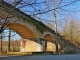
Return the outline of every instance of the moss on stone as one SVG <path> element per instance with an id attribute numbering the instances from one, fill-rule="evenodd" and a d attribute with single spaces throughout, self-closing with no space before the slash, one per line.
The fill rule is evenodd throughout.
<path id="1" fill-rule="evenodd" d="M 25 18 L 23 17 L 22 19 L 27 21 L 28 22 L 29 22 L 36 26 L 37 30 L 38 29 L 42 34 L 44 30 L 47 30 L 47 26 L 42 23 L 41 21 L 37 21 L 37 20 L 31 17 L 27 17 Z"/>

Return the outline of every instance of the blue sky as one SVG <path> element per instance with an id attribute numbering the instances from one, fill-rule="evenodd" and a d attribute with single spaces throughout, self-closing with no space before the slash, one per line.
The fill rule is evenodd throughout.
<path id="1" fill-rule="evenodd" d="M 44 3 L 43 4 L 34 4 L 34 5 L 28 5 L 28 6 L 25 6 L 22 8 L 19 9 L 21 10 L 27 14 L 32 16 L 33 12 L 35 15 L 37 12 L 43 11 L 44 12 L 45 10 L 48 10 L 48 9 L 46 9 L 46 7 Z M 77 1 L 77 0 L 68 0 L 68 1 L 67 0 L 62 0 L 63 3 L 60 4 L 58 7 L 60 7 L 60 6 L 64 6 L 63 8 L 61 7 L 62 9 L 64 9 L 64 10 L 69 10 L 69 11 L 77 11 L 77 10 L 80 10 L 79 8 L 80 8 L 80 1 L 77 2 L 73 4 L 67 6 L 64 6 L 64 5 L 71 3 L 71 1 Z M 57 20 L 59 20 L 65 17 L 66 15 L 67 14 L 70 13 L 73 16 L 78 13 L 77 12 L 75 13 L 73 12 L 64 11 L 60 9 L 57 9 L 57 11 L 58 13 L 56 14 L 57 15 Z M 52 20 L 53 21 L 53 14 L 54 12 L 52 11 L 51 12 L 48 12 L 44 14 L 39 14 L 39 15 L 36 15 L 36 17 L 40 17 L 41 19 L 44 19 L 44 20 L 49 20 L 49 21 Z M 48 7 L 49 6 L 49 9 L 52 9 L 53 8 L 54 9 L 53 4 L 54 4 L 54 2 L 52 2 L 53 0 L 51 0 L 50 1 L 46 3 Z M 37 1 L 37 3 L 39 3 L 45 1 L 45 0 L 36 0 Z M 22 0 L 26 2 L 27 1 L 31 3 L 31 2 L 35 0 Z M 57 2 L 56 2 L 56 5 L 58 5 L 59 4 L 59 0 L 56 0 Z M 19 8 L 21 5 L 25 5 L 25 4 L 22 4 L 17 6 Z M 59 12 L 60 14 L 65 14 L 65 15 L 63 15 L 60 17 Z M 13 1 L 13 0 L 7 0 L 7 1 Z M 35 9 L 38 9 L 35 11 Z M 46 0 L 47 2 L 48 0 Z M 67 2 L 69 2 L 67 3 Z M 32 7 L 32 6 L 34 6 Z M 35 7 L 33 8 L 33 7 Z M 34 8 L 36 8 L 34 9 Z M 39 10 L 41 10 L 39 11 Z M 30 12 L 30 11 L 32 11 Z M 12 2 L 11 2 L 12 3 Z M 57 7 L 57 6 L 56 7 Z M 79 12 L 78 12 L 79 13 Z"/>
<path id="2" fill-rule="evenodd" d="M 60 4 L 59 8 L 61 6 L 64 6 L 63 8 L 61 7 L 62 9 L 64 9 L 64 10 L 61 10 L 61 9 L 57 9 L 56 16 L 57 17 L 58 25 L 59 25 L 59 29 L 61 29 L 60 25 L 62 23 L 63 26 L 66 24 L 64 22 L 65 22 L 65 20 L 66 20 L 70 18 L 74 20 L 74 19 L 79 19 L 80 20 L 80 17 L 79 16 L 80 16 L 80 11 L 77 10 L 80 10 L 80 1 L 79 1 L 75 3 L 67 6 L 64 6 L 65 4 L 69 4 L 71 1 L 77 1 L 77 0 L 69 0 L 67 1 L 67 0 L 64 0 L 62 2 L 65 2 Z M 44 23 L 46 24 L 47 22 L 50 22 L 53 25 L 54 22 L 51 21 L 54 21 L 54 16 L 53 16 L 54 12 L 52 11 L 51 12 L 48 12 L 44 14 L 36 15 L 36 17 L 32 16 L 31 13 L 35 13 L 36 14 L 36 12 L 40 12 L 43 11 L 44 12 L 46 10 L 46 8 L 44 4 L 38 4 L 38 6 L 36 4 L 35 5 L 33 5 L 35 9 L 36 7 L 37 11 L 36 11 L 32 8 L 32 6 L 26 6 L 20 9 L 21 10 L 27 14 L 30 15 L 38 20 L 41 20 Z M 49 6 L 49 8 L 51 8 L 52 9 L 53 8 L 53 5 L 52 4 L 54 3 L 51 1 L 50 2 L 47 2 L 47 4 Z M 39 2 L 43 2 L 43 0 L 37 0 L 37 3 L 39 3 Z M 30 2 L 35 0 L 24 0 L 24 1 L 29 1 Z M 68 11 L 78 11 L 78 12 L 68 12 Z M 26 11 L 31 11 L 31 13 Z M 57 3 L 60 1 L 56 0 L 56 1 L 58 1 Z M 64 11 L 64 10 L 68 10 L 68 11 Z M 57 6 L 58 4 L 56 4 Z M 40 11 L 38 11 L 39 9 Z M 37 19 L 36 17 L 38 17 Z M 13 0 L 10 1 L 13 1 Z M 45 0 L 48 1 L 48 0 Z M 68 3 L 65 3 L 68 2 Z M 19 7 L 20 5 L 18 6 Z M 49 10 L 47 9 L 47 10 Z M 68 15 L 70 15 L 68 16 Z M 39 19 L 39 18 L 41 18 Z M 65 18 L 67 18 L 65 19 Z M 8 1 L 8 0 L 7 0 Z M 42 20 L 41 20 L 42 19 Z"/>
<path id="3" fill-rule="evenodd" d="M 9 39 L 14 40 L 20 40 L 21 38 L 17 33 L 12 30 L 11 31 L 11 38 Z M 3 40 L 8 40 L 9 33 L 9 29 L 5 30 L 4 30 L 3 34 L 2 32 Z"/>

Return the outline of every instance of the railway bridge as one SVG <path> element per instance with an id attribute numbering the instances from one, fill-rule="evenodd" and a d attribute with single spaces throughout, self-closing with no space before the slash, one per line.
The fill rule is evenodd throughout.
<path id="1" fill-rule="evenodd" d="M 55 31 L 51 29 L 45 25 L 40 21 L 39 21 L 24 13 L 18 9 L 11 5 L 7 3 L 2 0 L 0 0 L 0 24 L 1 26 L 4 22 L 5 23 L 4 26 L 9 28 L 13 30 L 22 37 L 21 46 L 21 52 L 29 52 L 44 51 L 51 51 L 56 52 L 55 39 L 56 35 Z M 70 49 L 72 48 L 73 49 L 77 49 L 79 53 L 79 51 L 80 49 L 76 47 L 72 44 L 66 40 L 61 36 L 59 36 L 61 35 L 57 33 L 58 41 L 58 50 L 60 51 L 64 50 L 65 51 L 68 49 L 72 50 Z"/>

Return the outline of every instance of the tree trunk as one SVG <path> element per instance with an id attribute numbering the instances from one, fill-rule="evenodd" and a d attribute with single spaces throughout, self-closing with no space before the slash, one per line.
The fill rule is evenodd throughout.
<path id="1" fill-rule="evenodd" d="M 1 33 L 0 33 L 1 45 L 1 54 L 2 52 L 2 37 Z"/>
<path id="2" fill-rule="evenodd" d="M 58 54 L 58 42 L 57 31 L 57 24 L 56 13 L 56 0 L 54 0 L 54 5 L 53 3 L 54 7 L 54 27 L 56 28 L 54 28 L 56 35 L 55 36 L 55 40 L 56 50 L 56 54 Z"/>
<path id="3" fill-rule="evenodd" d="M 8 41 L 8 52 L 10 52 L 10 42 L 11 34 L 11 30 L 9 28 L 9 32 Z"/>
<path id="4" fill-rule="evenodd" d="M 56 54 L 58 54 L 58 42 L 57 31 L 56 34 L 55 40 L 56 50 Z"/>

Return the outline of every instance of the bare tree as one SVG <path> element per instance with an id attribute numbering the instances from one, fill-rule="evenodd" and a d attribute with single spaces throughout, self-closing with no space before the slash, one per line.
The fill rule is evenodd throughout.
<path id="1" fill-rule="evenodd" d="M 65 39 L 70 41 L 71 43 L 75 44 L 75 42 L 80 42 L 79 39 L 79 34 L 80 36 L 79 32 L 80 30 L 79 29 L 79 25 L 80 25 L 78 20 L 69 20 L 66 25 L 62 33 L 62 34 L 65 38 Z"/>
<path id="2" fill-rule="evenodd" d="M 62 15 L 65 15 L 63 14 L 62 13 L 62 11 L 71 12 L 75 12 L 73 10 L 69 11 L 70 10 L 66 10 L 66 8 L 63 8 L 73 4 L 79 0 L 75 1 L 70 1 L 70 4 L 69 1 L 59 0 L 46 0 L 49 2 L 53 5 L 53 12 L 52 10 L 53 14 L 54 15 L 52 15 L 54 19 L 52 20 L 54 20 L 53 24 L 55 28 L 54 29 L 56 33 L 55 43 L 56 41 L 55 46 L 56 44 L 56 52 L 58 55 L 58 40 L 57 36 L 58 30 L 58 20 L 61 21 L 61 20 L 56 17 L 59 17 L 59 14 L 61 19 Z M 49 5 L 46 4 L 49 11 L 50 8 Z M 59 21 L 59 26 L 61 24 Z M 72 35 L 71 37 L 72 40 Z M 72 34 L 72 30 L 71 33 Z M 64 4 L 64 2 L 65 2 L 65 3 Z M 52 7 L 52 6 L 51 5 L 51 7 Z M 57 16 L 57 14 L 58 14 L 58 15 Z M 66 21 L 65 20 L 65 22 L 66 22 Z M 72 29 L 72 26 L 71 27 Z M 61 12 L 61 13 L 60 13 L 60 12 Z"/>
<path id="3" fill-rule="evenodd" d="M 65 17 L 64 16 L 65 11 L 66 13 L 71 12 L 77 12 L 73 10 L 68 10 L 68 6 L 72 5 L 77 2 L 80 1 L 80 0 L 72 0 L 74 1 L 70 0 L 67 1 L 63 0 L 40 0 L 42 1 L 36 0 L 31 1 L 33 0 L 13 0 L 12 5 L 21 10 L 29 15 L 33 16 L 31 17 L 36 17 L 34 18 L 41 20 L 39 19 L 43 20 L 47 21 L 45 20 L 50 21 L 50 19 L 45 19 L 47 18 L 45 17 L 49 17 L 53 16 L 54 20 L 53 18 L 53 24 L 55 25 L 56 39 L 55 38 L 56 42 L 56 50 L 58 50 L 57 40 L 58 26 L 58 20 L 60 24 L 61 19 L 60 21 L 60 17 L 61 18 Z M 46 16 L 44 17 L 39 17 L 38 19 L 38 15 L 39 15 Z M 10 2 L 10 0 L 9 0 L 9 4 Z M 78 9 L 78 11 L 79 11 L 79 10 Z M 63 13 L 62 14 L 62 12 L 63 12 Z M 58 18 L 57 19 L 57 17 L 58 17 Z"/>
<path id="4" fill-rule="evenodd" d="M 1 53 L 2 51 L 2 37 L 1 36 L 4 30 L 8 28 L 12 23 L 16 22 L 17 21 L 12 21 L 9 19 L 15 16 L 10 14 L 11 13 L 6 13 L 2 7 L 0 7 L 0 33 L 1 45 Z M 3 0 L 0 0 L 0 2 L 3 2 Z M 10 40 L 9 39 L 9 41 L 10 41 Z"/>

